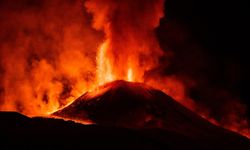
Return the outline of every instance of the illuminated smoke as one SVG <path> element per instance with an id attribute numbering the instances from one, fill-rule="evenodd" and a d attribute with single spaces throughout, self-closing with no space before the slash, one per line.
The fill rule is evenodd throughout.
<path id="1" fill-rule="evenodd" d="M 84 11 L 82 1 L 62 1 L 58 0 L 30 1 L 18 1 L 14 3 L 4 2 L 0 11 L 1 28 L 0 35 L 0 59 L 1 63 L 0 70 L 1 81 L 0 110 L 14 110 L 25 114 L 32 115 L 46 114 L 59 108 L 77 97 L 90 88 L 95 78 L 95 59 L 96 51 L 101 35 L 91 28 L 88 17 Z"/>
<path id="2" fill-rule="evenodd" d="M 100 84 L 119 79 L 131 81 L 138 81 L 142 82 L 144 74 L 147 71 L 158 65 L 158 59 L 162 52 L 159 46 L 154 30 L 159 24 L 160 18 L 163 17 L 164 0 L 136 0 L 138 1 L 130 0 L 88 0 L 85 4 L 87 11 L 93 15 L 93 27 L 104 32 L 106 37 L 99 49 L 97 57 L 97 64 L 98 82 Z"/>

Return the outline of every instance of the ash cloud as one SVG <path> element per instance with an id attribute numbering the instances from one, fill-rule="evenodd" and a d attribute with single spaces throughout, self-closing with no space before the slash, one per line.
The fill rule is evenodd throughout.
<path id="1" fill-rule="evenodd" d="M 0 27 L 2 29 L 0 32 L 0 73 L 1 81 L 0 94 L 1 98 L 0 103 L 0 110 L 15 110 L 30 115 L 43 114 L 53 110 L 65 104 L 86 90 L 91 86 L 90 84 L 95 78 L 95 54 L 100 39 L 102 38 L 102 34 L 92 29 L 89 21 L 89 17 L 83 8 L 83 1 L 71 0 L 64 1 L 56 0 L 51 1 L 49 0 L 18 0 L 14 2 L 5 0 L 0 2 L 0 18 L 1 22 Z"/>
<path id="2" fill-rule="evenodd" d="M 158 58 L 162 53 L 157 40 L 154 32 L 155 28 L 159 25 L 160 18 L 163 18 L 164 0 L 139 0 L 135 1 L 131 0 L 86 0 L 85 6 L 88 12 L 93 15 L 93 27 L 104 32 L 106 37 L 105 41 L 106 47 L 105 54 L 104 58 L 108 58 L 105 63 L 111 67 L 110 72 L 119 79 L 125 79 L 128 68 L 134 71 L 134 77 L 135 81 L 143 81 L 144 72 L 158 65 Z M 100 68 L 104 68 L 102 65 Z"/>
<path id="3" fill-rule="evenodd" d="M 230 4 L 226 6 L 222 3 L 213 1 L 184 1 L 180 0 L 174 1 L 169 0 L 165 4 L 165 12 L 166 16 L 161 20 L 161 24 L 157 30 L 158 39 L 164 52 L 170 54 L 161 58 L 161 66 L 157 67 L 151 74 L 157 74 L 159 79 L 163 76 L 174 76 L 184 83 L 187 95 L 195 102 L 197 111 L 205 114 L 208 118 L 212 118 L 220 125 L 230 129 L 230 125 L 235 127 L 233 130 L 249 135 L 249 100 L 248 96 L 249 70 L 246 64 L 245 51 L 249 43 L 244 43 L 245 39 L 242 35 L 246 30 L 244 18 L 239 18 L 246 15 L 239 11 L 232 11 L 235 5 L 239 6 L 239 3 Z M 232 21 L 232 16 L 235 16 L 235 21 Z M 214 10 L 212 13 L 210 9 Z"/>

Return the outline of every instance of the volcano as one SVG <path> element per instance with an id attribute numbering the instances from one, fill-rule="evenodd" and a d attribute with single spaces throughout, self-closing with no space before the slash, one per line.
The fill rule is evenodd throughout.
<path id="1" fill-rule="evenodd" d="M 130 128 L 162 128 L 177 132 L 185 133 L 189 135 L 202 134 L 206 134 L 203 132 L 211 129 L 212 125 L 202 118 L 186 108 L 161 91 L 150 87 L 142 83 L 130 82 L 119 80 L 104 85 L 93 91 L 84 94 L 68 106 L 52 114 L 55 116 L 83 122 L 92 122 L 98 124 L 109 126 L 114 126 Z"/>
<path id="2" fill-rule="evenodd" d="M 100 87 L 96 90 L 84 94 L 73 102 L 73 103 L 62 109 L 52 114 L 52 115 L 78 121 L 89 121 L 99 125 L 137 129 L 159 129 L 172 132 L 189 138 L 207 141 L 219 141 L 224 138 L 227 141 L 232 141 L 231 137 L 237 137 L 242 138 L 240 135 L 212 124 L 195 113 L 183 106 L 166 94 L 159 90 L 153 88 L 141 83 L 122 81 L 120 80 L 112 82 Z"/>

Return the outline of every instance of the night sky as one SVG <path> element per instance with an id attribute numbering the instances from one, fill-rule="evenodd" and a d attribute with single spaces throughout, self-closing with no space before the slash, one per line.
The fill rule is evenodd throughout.
<path id="1" fill-rule="evenodd" d="M 189 83 L 190 80 L 194 81 L 196 85 L 190 87 L 189 91 L 192 98 L 196 101 L 202 101 L 203 104 L 212 108 L 215 115 L 221 111 L 229 101 L 237 100 L 249 108 L 250 108 L 250 98 L 248 90 L 249 80 L 249 57 L 248 53 L 249 49 L 249 25 L 248 21 L 250 17 L 248 11 L 246 2 L 242 0 L 232 2 L 224 0 L 192 0 L 188 1 L 184 0 L 167 0 L 165 3 L 165 18 L 163 18 L 157 32 L 161 45 L 165 51 L 172 50 L 175 56 L 171 59 L 170 71 L 164 73 L 169 74 L 177 74 Z"/>

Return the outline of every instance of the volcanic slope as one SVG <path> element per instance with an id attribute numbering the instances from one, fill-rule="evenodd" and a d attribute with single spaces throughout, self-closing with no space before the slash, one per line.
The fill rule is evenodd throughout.
<path id="1" fill-rule="evenodd" d="M 90 121 L 98 125 L 113 127 L 117 127 L 137 129 L 158 129 L 178 135 L 193 140 L 202 145 L 217 145 L 223 148 L 230 146 L 232 148 L 236 148 L 243 143 L 249 146 L 249 140 L 238 134 L 214 125 L 209 122 L 190 110 L 186 108 L 161 91 L 150 87 L 141 83 L 128 82 L 119 80 L 112 82 L 100 87 L 94 91 L 86 93 L 77 99 L 70 105 L 54 113 L 54 116 L 80 121 Z M 170 137 L 162 135 L 161 137 L 165 140 Z"/>
<path id="2" fill-rule="evenodd" d="M 225 150 L 250 150 L 250 140 L 238 134 L 222 128 L 215 126 L 184 107 L 162 92 L 140 83 L 134 83 L 122 81 L 115 81 L 101 87 L 95 91 L 86 93 L 71 104 L 61 110 L 51 115 L 58 116 L 65 119 L 58 119 L 45 117 L 38 117 L 30 118 L 14 112 L 0 112 L 0 137 L 1 149 L 95 149 L 118 149 L 125 150 L 130 149 L 153 150 L 169 150 L 188 149 L 197 150 Z M 80 121 L 90 121 L 96 124 L 85 125 L 71 121 L 64 121 L 68 119 Z"/>

